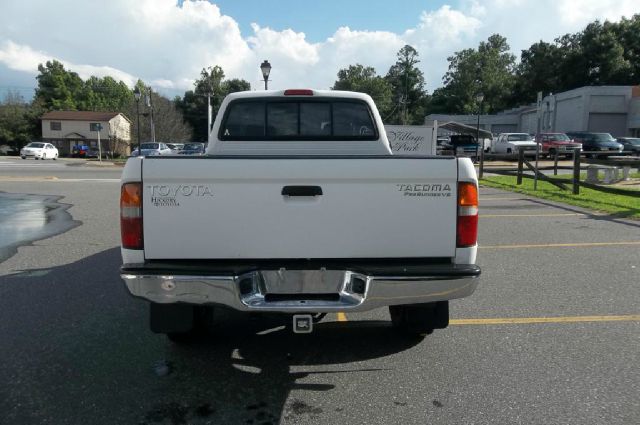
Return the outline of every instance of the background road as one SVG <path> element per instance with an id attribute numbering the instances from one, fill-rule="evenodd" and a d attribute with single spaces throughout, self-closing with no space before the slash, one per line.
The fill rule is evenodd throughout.
<path id="1" fill-rule="evenodd" d="M 640 415 L 640 351 L 640 222 L 616 219 L 492 189 L 482 189 L 479 263 L 483 269 L 482 282 L 473 297 L 451 302 L 452 325 L 419 341 L 399 338 L 390 331 L 387 310 L 328 316 L 311 335 L 294 335 L 279 327 L 279 320 L 224 314 L 212 339 L 186 348 L 148 331 L 146 303 L 130 298 L 119 279 L 118 167 L 67 166 L 65 160 L 25 165 L 20 161 L 1 159 L 0 164 L 0 192 L 58 195 L 78 225 L 65 233 L 21 247 L 15 255 L 0 264 L 0 423 L 178 424 L 182 423 L 265 424 L 347 423 L 352 424 L 549 424 L 636 424 Z"/>

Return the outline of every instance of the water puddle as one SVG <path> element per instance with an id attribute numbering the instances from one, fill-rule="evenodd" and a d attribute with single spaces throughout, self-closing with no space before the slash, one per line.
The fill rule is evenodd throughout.
<path id="1" fill-rule="evenodd" d="M 19 246 L 30 244 L 34 241 L 44 239 L 67 231 L 81 224 L 81 222 L 73 220 L 70 214 L 66 211 L 71 205 L 56 202 L 62 197 L 37 195 L 0 193 L 0 263 L 16 253 Z"/>

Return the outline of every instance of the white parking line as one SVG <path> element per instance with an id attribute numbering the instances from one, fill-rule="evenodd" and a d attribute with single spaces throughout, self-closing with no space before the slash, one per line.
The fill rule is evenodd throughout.
<path id="1" fill-rule="evenodd" d="M 4 181 L 5 182 L 9 181 L 12 182 L 40 182 L 63 183 L 92 182 L 105 183 L 111 183 L 120 182 L 120 179 L 64 179 L 58 178 L 54 176 L 38 177 L 14 177 L 0 176 L 0 182 Z"/>
<path id="2" fill-rule="evenodd" d="M 58 183 L 75 182 L 120 182 L 120 179 L 63 179 L 57 178 L 59 179 L 51 180 L 47 180 Z"/>

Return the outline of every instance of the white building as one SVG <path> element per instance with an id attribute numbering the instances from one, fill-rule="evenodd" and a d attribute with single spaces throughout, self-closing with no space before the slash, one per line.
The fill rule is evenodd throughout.
<path id="1" fill-rule="evenodd" d="M 631 136 L 640 137 L 640 86 L 588 86 L 544 97 L 540 109 L 540 128 L 542 132 L 589 131 L 611 133 L 614 137 Z M 533 104 L 501 112 L 496 115 L 480 115 L 480 127 L 496 134 L 504 132 L 514 132 L 537 133 L 538 123 L 537 106 Z M 477 122 L 477 115 L 455 115 L 433 114 L 426 117 L 426 122 L 439 121 L 454 121 L 474 126 Z"/>

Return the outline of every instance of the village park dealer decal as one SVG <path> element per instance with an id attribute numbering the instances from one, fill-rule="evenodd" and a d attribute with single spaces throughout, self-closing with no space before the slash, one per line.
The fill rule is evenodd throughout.
<path id="1" fill-rule="evenodd" d="M 156 207 L 175 207 L 180 206 L 178 199 L 181 197 L 213 197 L 213 192 L 211 187 L 207 185 L 197 185 L 181 184 L 179 185 L 149 185 L 145 186 L 146 190 L 150 192 L 151 196 L 151 204 Z"/>

